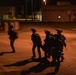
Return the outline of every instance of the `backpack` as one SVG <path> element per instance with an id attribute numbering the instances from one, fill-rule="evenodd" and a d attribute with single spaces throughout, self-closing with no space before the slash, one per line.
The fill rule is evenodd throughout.
<path id="1" fill-rule="evenodd" d="M 18 33 L 16 32 L 14 32 L 14 38 L 17 39 L 18 39 Z"/>
<path id="2" fill-rule="evenodd" d="M 40 34 L 36 34 L 36 39 L 39 43 L 41 40 L 41 39 L 39 35 Z"/>

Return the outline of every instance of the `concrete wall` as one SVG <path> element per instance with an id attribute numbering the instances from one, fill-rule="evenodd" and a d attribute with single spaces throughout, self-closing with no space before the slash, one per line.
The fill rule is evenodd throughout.
<path id="1" fill-rule="evenodd" d="M 71 22 L 76 21 L 76 7 L 75 9 L 76 6 L 46 6 L 46 5 L 42 7 L 42 21 L 47 22 Z"/>
<path id="2" fill-rule="evenodd" d="M 47 23 L 47 21 L 54 22 L 66 22 L 70 21 L 70 15 L 66 13 L 68 12 L 65 11 L 43 11 L 42 16 L 42 21 L 46 21 Z"/>

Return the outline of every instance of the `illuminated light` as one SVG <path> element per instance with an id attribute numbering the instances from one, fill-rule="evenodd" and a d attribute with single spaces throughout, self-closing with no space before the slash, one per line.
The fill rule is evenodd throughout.
<path id="1" fill-rule="evenodd" d="M 45 2 L 47 0 L 42 0 Z"/>
<path id="2" fill-rule="evenodd" d="M 59 20 L 61 17 L 62 16 L 58 16 Z"/>
<path id="3" fill-rule="evenodd" d="M 46 0 L 43 0 L 43 1 L 45 4 L 46 6 Z"/>

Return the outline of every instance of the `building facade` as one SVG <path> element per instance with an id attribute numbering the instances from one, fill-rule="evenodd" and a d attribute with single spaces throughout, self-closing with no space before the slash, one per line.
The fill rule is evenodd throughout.
<path id="1" fill-rule="evenodd" d="M 64 3 L 61 4 L 61 3 L 58 5 L 47 5 L 47 4 L 42 6 L 42 21 L 45 22 L 76 22 L 76 5 L 70 5 L 70 3 L 67 4 L 66 2 L 66 4 Z M 57 2 L 57 4 L 58 4 L 58 3 Z"/>

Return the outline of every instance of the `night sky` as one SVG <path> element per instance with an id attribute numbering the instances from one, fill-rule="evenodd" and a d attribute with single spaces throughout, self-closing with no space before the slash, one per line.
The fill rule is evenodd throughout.
<path id="1" fill-rule="evenodd" d="M 14 6 L 23 4 L 23 3 L 27 1 L 25 0 L 0 0 L 0 4 L 1 6 L 4 5 L 14 5 Z M 75 5 L 76 4 L 76 0 L 47 0 L 48 3 L 52 5 L 57 3 L 55 2 L 58 1 L 70 1 L 72 2 L 70 3 Z M 37 1 L 35 2 L 39 5 L 40 4 L 42 0 L 34 0 L 33 1 Z M 30 3 L 31 1 L 32 0 L 26 0 Z"/>

